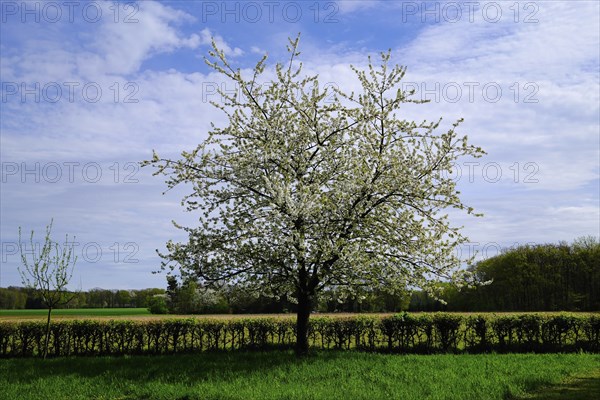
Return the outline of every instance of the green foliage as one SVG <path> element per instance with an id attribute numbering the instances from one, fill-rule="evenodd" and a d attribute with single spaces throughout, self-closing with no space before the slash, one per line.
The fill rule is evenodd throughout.
<path id="1" fill-rule="evenodd" d="M 27 299 L 27 295 L 24 290 L 20 290 L 17 288 L 10 288 L 0 288 L 0 309 L 24 309 L 26 305 Z"/>
<path id="2" fill-rule="evenodd" d="M 441 297 L 448 303 L 444 305 L 424 292 L 416 292 L 412 295 L 409 310 L 414 311 L 594 311 L 600 310 L 600 244 L 595 237 L 578 238 L 571 244 L 564 243 L 529 246 L 521 246 L 505 250 L 500 254 L 477 263 L 471 269 L 479 282 L 492 282 L 489 284 L 458 290 L 452 285 L 445 283 Z"/>
<path id="3" fill-rule="evenodd" d="M 57 304 L 52 310 L 70 308 L 147 308 L 149 299 L 158 294 L 164 294 L 166 290 L 158 288 L 154 288 L 131 290 L 115 290 L 94 288 L 88 291 L 68 292 L 65 295 L 73 299 L 67 304 Z M 38 309 L 46 307 L 35 291 L 28 288 L 18 287 L 9 287 L 7 288 L 0 288 L 0 309 Z"/>
<path id="4" fill-rule="evenodd" d="M 206 287 L 200 287 L 196 281 L 192 280 L 188 280 L 180 287 L 174 277 L 170 276 L 167 279 L 168 283 L 167 294 L 169 300 L 168 307 L 170 312 L 176 314 L 224 314 L 230 311 L 231 305 L 225 297 L 223 290 L 218 291 L 212 288 Z"/>
<path id="5" fill-rule="evenodd" d="M 359 313 L 398 312 L 408 310 L 411 294 L 406 290 L 396 290 L 395 293 L 389 293 L 383 290 L 367 288 L 358 288 L 354 294 L 349 295 L 345 295 L 336 290 L 329 290 L 319 296 L 318 303 L 315 310 L 324 313 L 336 312 Z"/>
<path id="6" fill-rule="evenodd" d="M 433 324 L 437 337 L 437 341 L 443 351 L 447 351 L 458 348 L 458 341 L 460 333 L 460 329 L 464 318 L 458 315 L 446 314 L 435 314 L 433 318 Z"/>
<path id="7" fill-rule="evenodd" d="M 312 319 L 309 328 L 310 343 L 313 348 L 330 349 L 356 349 L 410 353 L 468 352 L 472 353 L 493 351 L 502 352 L 568 352 L 579 351 L 600 352 L 600 317 L 593 315 L 578 316 L 566 314 L 481 315 L 469 316 L 442 313 L 428 314 L 413 314 L 403 313 L 387 317 L 363 316 L 334 318 L 317 316 Z M 122 320 L 100 321 L 80 320 L 55 322 L 51 327 L 49 352 L 50 356 L 127 354 L 189 352 L 224 350 L 285 348 L 293 346 L 297 338 L 293 318 L 191 319 L 132 321 Z M 44 324 L 39 322 L 0 322 L 0 357 L 25 357 L 37 355 L 43 350 Z"/>
<path id="8" fill-rule="evenodd" d="M 153 314 L 167 314 L 169 311 L 168 307 L 167 302 L 164 296 L 160 295 L 156 295 L 149 300 L 149 305 L 148 310 Z"/>

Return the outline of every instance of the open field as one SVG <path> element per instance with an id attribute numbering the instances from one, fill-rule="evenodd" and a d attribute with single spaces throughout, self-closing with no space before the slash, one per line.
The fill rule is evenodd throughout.
<path id="1" fill-rule="evenodd" d="M 321 351 L 298 361 L 291 352 L 228 352 L 187 355 L 79 358 L 37 359 L 18 359 L 0 360 L 0 398 L 7 399 L 234 399 L 415 399 L 500 400 L 514 398 L 542 398 L 526 395 L 549 385 L 558 385 L 571 375 L 589 376 L 599 369 L 600 355 L 580 354 L 435 355 L 429 356 L 372 354 L 353 352 Z"/>
<path id="2" fill-rule="evenodd" d="M 276 318 L 295 318 L 295 314 L 214 314 L 192 315 L 180 315 L 168 314 L 160 315 L 152 314 L 145 308 L 91 308 L 87 309 L 61 309 L 53 310 L 52 315 L 53 320 L 66 319 L 117 319 L 140 320 L 168 319 L 177 318 L 199 318 L 222 319 L 249 318 L 263 317 Z M 0 321 L 16 321 L 45 320 L 47 313 L 47 309 L 38 309 L 28 310 L 0 310 Z M 490 313 L 486 312 L 448 312 L 448 314 L 467 315 L 492 314 L 497 315 L 522 315 L 524 314 L 553 315 L 558 312 L 494 312 Z M 362 314 L 350 313 L 313 313 L 313 316 L 341 317 L 341 318 L 359 315 L 380 316 L 387 316 L 394 315 L 394 313 L 366 313 Z M 569 312 L 570 315 L 600 315 L 600 312 Z M 411 314 L 415 315 L 424 314 L 431 314 L 426 312 L 416 312 Z"/>
<path id="3" fill-rule="evenodd" d="M 127 308 L 117 309 L 99 308 L 97 309 L 75 309 L 53 310 L 52 315 L 52 321 L 63 320 L 80 320 L 84 319 L 99 320 L 128 320 L 139 321 L 181 318 L 214 319 L 236 319 L 263 317 L 274 318 L 295 318 L 296 314 L 197 314 L 193 315 L 173 314 L 151 314 L 146 308 Z M 0 310 L 0 321 L 41 321 L 47 319 L 47 310 Z M 313 314 L 316 315 L 322 315 L 342 317 L 352 316 L 357 314 L 345 313 L 337 314 Z M 390 313 L 382 314 L 368 314 L 371 315 L 394 315 Z"/>
<path id="4" fill-rule="evenodd" d="M 62 319 L 96 317 L 131 317 L 147 315 L 151 315 L 147 308 L 91 308 L 87 309 L 56 309 L 52 311 L 52 318 Z M 16 320 L 21 319 L 26 320 L 45 319 L 47 316 L 47 309 L 19 309 L 17 310 L 0 310 L 0 320 Z"/>
<path id="5" fill-rule="evenodd" d="M 171 319 L 174 318 L 209 318 L 213 319 L 252 318 L 256 317 L 295 318 L 295 314 L 213 314 L 191 315 L 165 314 L 152 314 L 145 308 L 92 308 L 88 309 L 59 309 L 51 311 L 53 320 L 86 319 L 116 319 L 139 320 Z M 0 310 L 0 321 L 20 321 L 45 320 L 47 316 L 47 309 L 36 309 L 34 310 Z M 328 314 L 327 315 L 350 316 L 355 314 Z M 392 315 L 390 314 L 379 314 L 382 315 Z"/>

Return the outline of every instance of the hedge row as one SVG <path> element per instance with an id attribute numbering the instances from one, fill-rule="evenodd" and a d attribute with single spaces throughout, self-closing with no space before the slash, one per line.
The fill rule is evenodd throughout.
<path id="1" fill-rule="evenodd" d="M 577 316 L 565 314 L 549 315 L 528 314 L 503 316 L 487 315 L 465 316 L 442 313 L 412 315 L 404 313 L 388 317 L 358 316 L 343 318 L 315 317 L 311 319 L 309 332 L 311 345 L 316 348 L 358 349 L 363 350 L 415 353 L 464 352 L 570 352 L 577 351 L 600 352 L 600 315 Z M 286 348 L 295 344 L 295 319 L 291 318 L 218 319 L 169 319 L 150 321 L 113 320 L 108 321 L 86 320 L 58 321 L 51 325 L 49 356 L 90 355 L 157 354 L 214 350 Z M 41 355 L 43 349 L 45 333 L 45 322 L 0 322 L 0 357 L 24 357 Z"/>

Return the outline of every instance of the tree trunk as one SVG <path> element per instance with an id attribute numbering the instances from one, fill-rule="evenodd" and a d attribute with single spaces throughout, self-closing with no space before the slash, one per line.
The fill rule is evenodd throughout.
<path id="1" fill-rule="evenodd" d="M 309 350 L 308 335 L 308 326 L 310 314 L 312 310 L 312 299 L 310 295 L 305 293 L 299 293 L 298 302 L 296 332 L 297 336 L 295 353 L 299 357 L 307 355 Z"/>
<path id="2" fill-rule="evenodd" d="M 50 327 L 51 315 L 52 307 L 49 307 L 48 310 L 47 322 L 46 329 L 45 344 L 44 348 L 43 359 L 46 359 L 48 351 L 49 341 Z"/>

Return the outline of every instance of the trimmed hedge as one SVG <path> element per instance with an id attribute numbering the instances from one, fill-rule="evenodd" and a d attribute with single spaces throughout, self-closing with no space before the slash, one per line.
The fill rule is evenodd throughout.
<path id="1" fill-rule="evenodd" d="M 411 314 L 403 313 L 388 317 L 358 315 L 351 317 L 312 317 L 309 326 L 309 341 L 314 348 L 331 349 L 352 349 L 409 353 L 470 352 L 573 352 L 577 351 L 600 352 L 600 315 L 577 316 L 566 314 L 545 315 L 531 314 L 500 316 L 489 314 L 468 316 L 444 313 L 426 314 Z M 148 321 L 114 320 L 107 321 L 89 320 L 58 321 L 51 325 L 49 356 L 151 354 L 159 354 L 221 350 L 285 348 L 293 347 L 296 338 L 294 318 L 263 318 L 240 319 L 168 319 Z M 40 355 L 43 349 L 45 330 L 45 322 L 0 322 L 0 357 L 27 357 Z"/>

